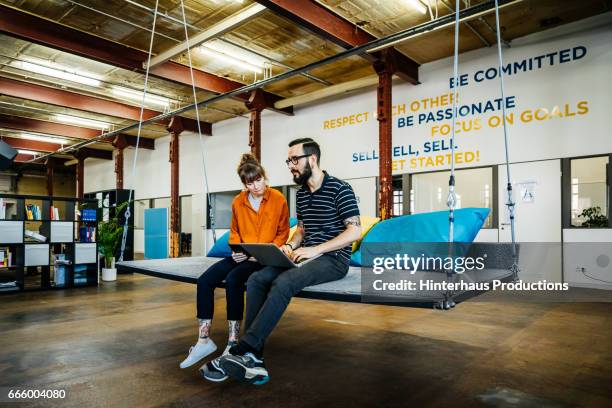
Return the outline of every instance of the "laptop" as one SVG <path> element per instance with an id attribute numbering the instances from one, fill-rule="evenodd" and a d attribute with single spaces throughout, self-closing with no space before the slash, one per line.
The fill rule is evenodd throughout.
<path id="1" fill-rule="evenodd" d="M 231 244 L 229 245 L 234 252 L 240 252 L 253 257 L 263 265 L 286 268 L 300 267 L 317 258 L 322 254 L 296 263 L 284 254 L 275 244 L 269 243 L 242 243 L 240 244 Z"/>

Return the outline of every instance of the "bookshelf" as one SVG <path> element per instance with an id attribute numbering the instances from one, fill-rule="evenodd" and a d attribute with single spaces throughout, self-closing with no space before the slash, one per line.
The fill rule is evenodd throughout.
<path id="1" fill-rule="evenodd" d="M 97 201 L 92 199 L 8 194 L 0 194 L 0 294 L 20 291 L 67 288 L 98 285 L 97 216 Z"/>
<path id="2" fill-rule="evenodd" d="M 98 212 L 98 220 L 105 221 L 116 216 L 115 208 L 118 206 L 130 200 L 130 189 L 112 189 L 86 193 L 84 195 L 85 198 L 95 200 Z M 132 193 L 132 200 L 129 205 L 131 216 L 129 220 L 124 255 L 124 260 L 129 261 L 134 259 L 134 219 L 135 215 L 134 208 L 134 193 Z M 119 218 L 119 222 L 124 226 L 125 218 L 122 214 Z M 115 259 L 119 259 L 120 253 L 120 247 L 115 254 Z"/>

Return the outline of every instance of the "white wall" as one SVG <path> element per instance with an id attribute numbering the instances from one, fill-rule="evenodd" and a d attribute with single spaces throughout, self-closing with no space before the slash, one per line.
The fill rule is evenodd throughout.
<path id="1" fill-rule="evenodd" d="M 509 128 L 511 162 L 518 162 L 612 152 L 612 140 L 608 131 L 608 111 L 612 103 L 611 77 L 612 65 L 612 12 L 514 41 L 513 46 L 504 51 L 504 62 L 515 62 L 577 47 L 586 47 L 586 56 L 576 60 L 506 76 L 506 95 L 516 97 L 516 107 L 507 111 L 518 116 L 522 112 L 544 108 L 551 112 L 555 106 L 573 116 L 523 123 L 519 120 Z M 371 157 L 378 145 L 377 122 L 374 117 L 377 90 L 373 87 L 358 93 L 296 109 L 293 117 L 265 111 L 262 116 L 262 163 L 266 168 L 272 185 L 286 185 L 292 182 L 284 161 L 288 142 L 297 137 L 313 137 L 322 145 L 322 167 L 337 177 L 349 179 L 377 176 L 378 160 L 353 161 L 353 157 Z M 428 108 L 413 112 L 409 108 L 419 101 L 448 93 L 453 61 L 449 58 L 420 66 L 421 85 L 415 86 L 397 81 L 393 91 L 393 104 L 405 107 L 407 112 L 395 117 L 393 140 L 398 149 L 418 151 L 420 156 L 396 156 L 396 173 L 428 171 L 450 168 L 447 163 L 431 166 L 417 164 L 416 168 L 410 168 L 409 160 L 402 169 L 399 160 L 403 158 L 421 159 L 447 153 L 425 153 L 425 143 L 449 144 L 448 136 L 432 135 L 435 126 L 448 125 L 448 121 L 401 127 L 396 119 L 436 111 Z M 233 176 L 240 154 L 248 149 L 248 122 L 240 117 L 214 124 L 212 137 L 204 137 L 204 152 L 211 192 L 241 189 L 239 179 Z M 134 149 L 126 150 L 125 187 L 136 186 L 136 198 L 169 196 L 168 136 L 156 140 L 154 151 L 140 150 L 137 170 L 137 183 L 132 183 L 131 168 Z M 487 120 L 498 112 L 462 118 L 482 121 L 483 129 L 456 134 L 457 153 L 477 153 L 478 160 L 468 163 L 457 163 L 458 168 L 476 165 L 501 164 L 504 160 L 502 127 L 492 128 L 486 126 Z M 497 66 L 496 48 L 491 46 L 460 55 L 460 74 L 468 77 L 468 85 L 459 88 L 459 104 L 483 102 L 499 96 L 499 80 L 475 82 L 476 72 Z M 180 153 L 181 195 L 203 192 L 203 175 L 198 136 L 185 133 L 181 137 Z M 85 183 L 86 191 L 112 187 L 115 183 L 112 162 L 100 163 L 88 159 Z M 325 122 L 335 118 L 367 112 L 369 121 L 332 129 L 325 129 Z M 588 113 L 577 115 L 579 101 L 586 102 Z"/>
<path id="2" fill-rule="evenodd" d="M 564 241 L 564 270 L 565 280 L 572 286 L 595 288 L 600 288 L 612 290 L 612 229 L 563 229 Z"/>
<path id="3" fill-rule="evenodd" d="M 557 58 L 553 65 L 545 63 L 542 68 L 505 76 L 506 95 L 515 97 L 515 107 L 507 111 L 514 116 L 514 123 L 508 126 L 510 163 L 544 162 L 561 158 L 612 152 L 612 138 L 609 131 L 609 110 L 612 105 L 612 12 L 512 41 L 512 48 L 504 50 L 504 63 L 528 61 L 553 53 Z M 262 114 L 262 163 L 266 168 L 272 186 L 293 184 L 285 162 L 288 141 L 300 137 L 314 137 L 322 147 L 322 167 L 335 176 L 345 179 L 372 180 L 378 174 L 378 160 L 374 159 L 378 144 L 378 129 L 375 117 L 376 89 L 372 87 L 359 92 L 295 109 L 295 116 L 291 117 L 267 111 Z M 395 174 L 425 172 L 450 168 L 446 160 L 436 164 L 436 157 L 444 159 L 447 151 L 426 152 L 426 146 L 449 147 L 449 138 L 435 130 L 450 124 L 449 120 L 402 126 L 399 119 L 407 120 L 410 115 L 417 123 L 419 114 L 435 113 L 438 108 L 423 108 L 422 101 L 449 93 L 449 80 L 452 75 L 452 59 L 448 58 L 421 66 L 419 72 L 421 85 L 414 86 L 398 81 L 394 82 L 393 99 L 396 114 L 393 129 Z M 213 137 L 204 137 L 203 148 L 211 193 L 241 189 L 235 170 L 240 154 L 248 150 L 248 121 L 236 118 L 213 125 Z M 136 179 L 132 179 L 131 168 L 134 150 L 128 149 L 125 156 L 125 188 L 136 188 L 136 199 L 170 196 L 170 166 L 168 162 L 169 136 L 155 140 L 155 151 L 140 150 Z M 492 127 L 489 122 L 501 113 L 495 111 L 461 118 L 458 128 L 479 121 L 482 127 L 458 133 L 455 140 L 457 152 L 466 156 L 473 154 L 474 160 L 468 163 L 457 163 L 457 168 L 504 164 L 503 132 L 501 127 Z M 477 73 L 497 66 L 496 48 L 491 46 L 460 55 L 460 75 L 465 75 L 468 84 L 458 88 L 460 105 L 485 102 L 497 98 L 500 93 L 498 79 L 475 82 Z M 202 194 L 204 190 L 201 150 L 197 135 L 185 133 L 180 137 L 180 195 Z M 91 160 L 86 161 L 85 190 L 92 191 L 114 187 L 113 163 Z M 560 242 L 560 224 L 551 222 L 537 230 L 532 222 L 517 220 L 521 240 Z M 560 197 L 556 194 L 540 194 L 537 199 L 554 212 L 549 218 L 556 218 L 561 209 Z M 360 114 L 369 120 L 337 128 L 325 128 L 330 120 Z M 571 55 L 572 50 L 586 50 L 585 56 L 559 64 L 560 55 Z M 522 120 L 534 111 L 556 113 L 545 120 Z M 558 177 L 550 174 L 542 182 L 541 187 L 559 183 Z M 375 190 L 373 188 L 366 208 L 375 208 Z M 479 234 L 479 240 L 492 241 L 494 232 Z M 501 224 L 505 209 L 501 198 L 499 210 Z M 507 231 L 499 230 L 501 241 L 507 240 Z M 370 181 L 357 181 L 361 197 L 362 186 Z M 514 180 L 523 181 L 531 177 L 527 174 Z M 504 184 L 499 184 L 502 199 Z M 504 170 L 500 167 L 500 180 Z"/>

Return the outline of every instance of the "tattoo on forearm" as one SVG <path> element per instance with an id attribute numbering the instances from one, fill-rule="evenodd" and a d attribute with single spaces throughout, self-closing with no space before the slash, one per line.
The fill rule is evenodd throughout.
<path id="1" fill-rule="evenodd" d="M 209 319 L 199 319 L 199 338 L 202 339 L 207 339 L 209 336 L 210 329 L 211 325 L 211 320 Z"/>
<path id="2" fill-rule="evenodd" d="M 343 221 L 345 226 L 347 227 L 350 225 L 356 226 L 359 227 L 361 226 L 360 217 L 358 216 L 354 216 L 348 218 Z"/>
<path id="3" fill-rule="evenodd" d="M 229 331 L 228 342 L 236 342 L 238 341 L 240 329 L 241 321 L 237 320 L 230 320 L 228 321 L 229 325 Z"/>

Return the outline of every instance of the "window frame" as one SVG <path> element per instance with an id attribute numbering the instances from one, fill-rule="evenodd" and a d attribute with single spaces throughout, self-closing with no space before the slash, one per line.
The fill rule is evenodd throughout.
<path id="1" fill-rule="evenodd" d="M 561 182 L 562 204 L 562 229 L 599 229 L 612 228 L 612 219 L 611 215 L 612 211 L 612 153 L 597 154 L 571 157 L 561 159 Z M 572 160 L 576 160 L 594 158 L 599 158 L 601 157 L 608 157 L 608 162 L 606 172 L 607 197 L 608 203 L 607 209 L 603 209 L 608 220 L 608 227 L 590 227 L 576 226 L 572 225 L 571 210 L 572 212 L 571 203 L 572 193 L 571 166 Z"/>
<path id="2" fill-rule="evenodd" d="M 491 225 L 488 227 L 483 227 L 482 229 L 499 229 L 498 202 L 499 201 L 498 194 L 498 170 L 499 172 L 498 165 L 487 165 L 483 166 L 479 166 L 455 169 L 455 173 L 463 171 L 479 169 L 491 169 Z M 413 176 L 417 175 L 430 174 L 444 172 L 450 172 L 450 169 L 443 169 L 425 172 L 411 173 L 401 174 L 403 183 L 402 187 L 404 192 L 404 215 L 408 215 L 413 214 L 410 207 L 410 198 L 413 181 Z"/>

